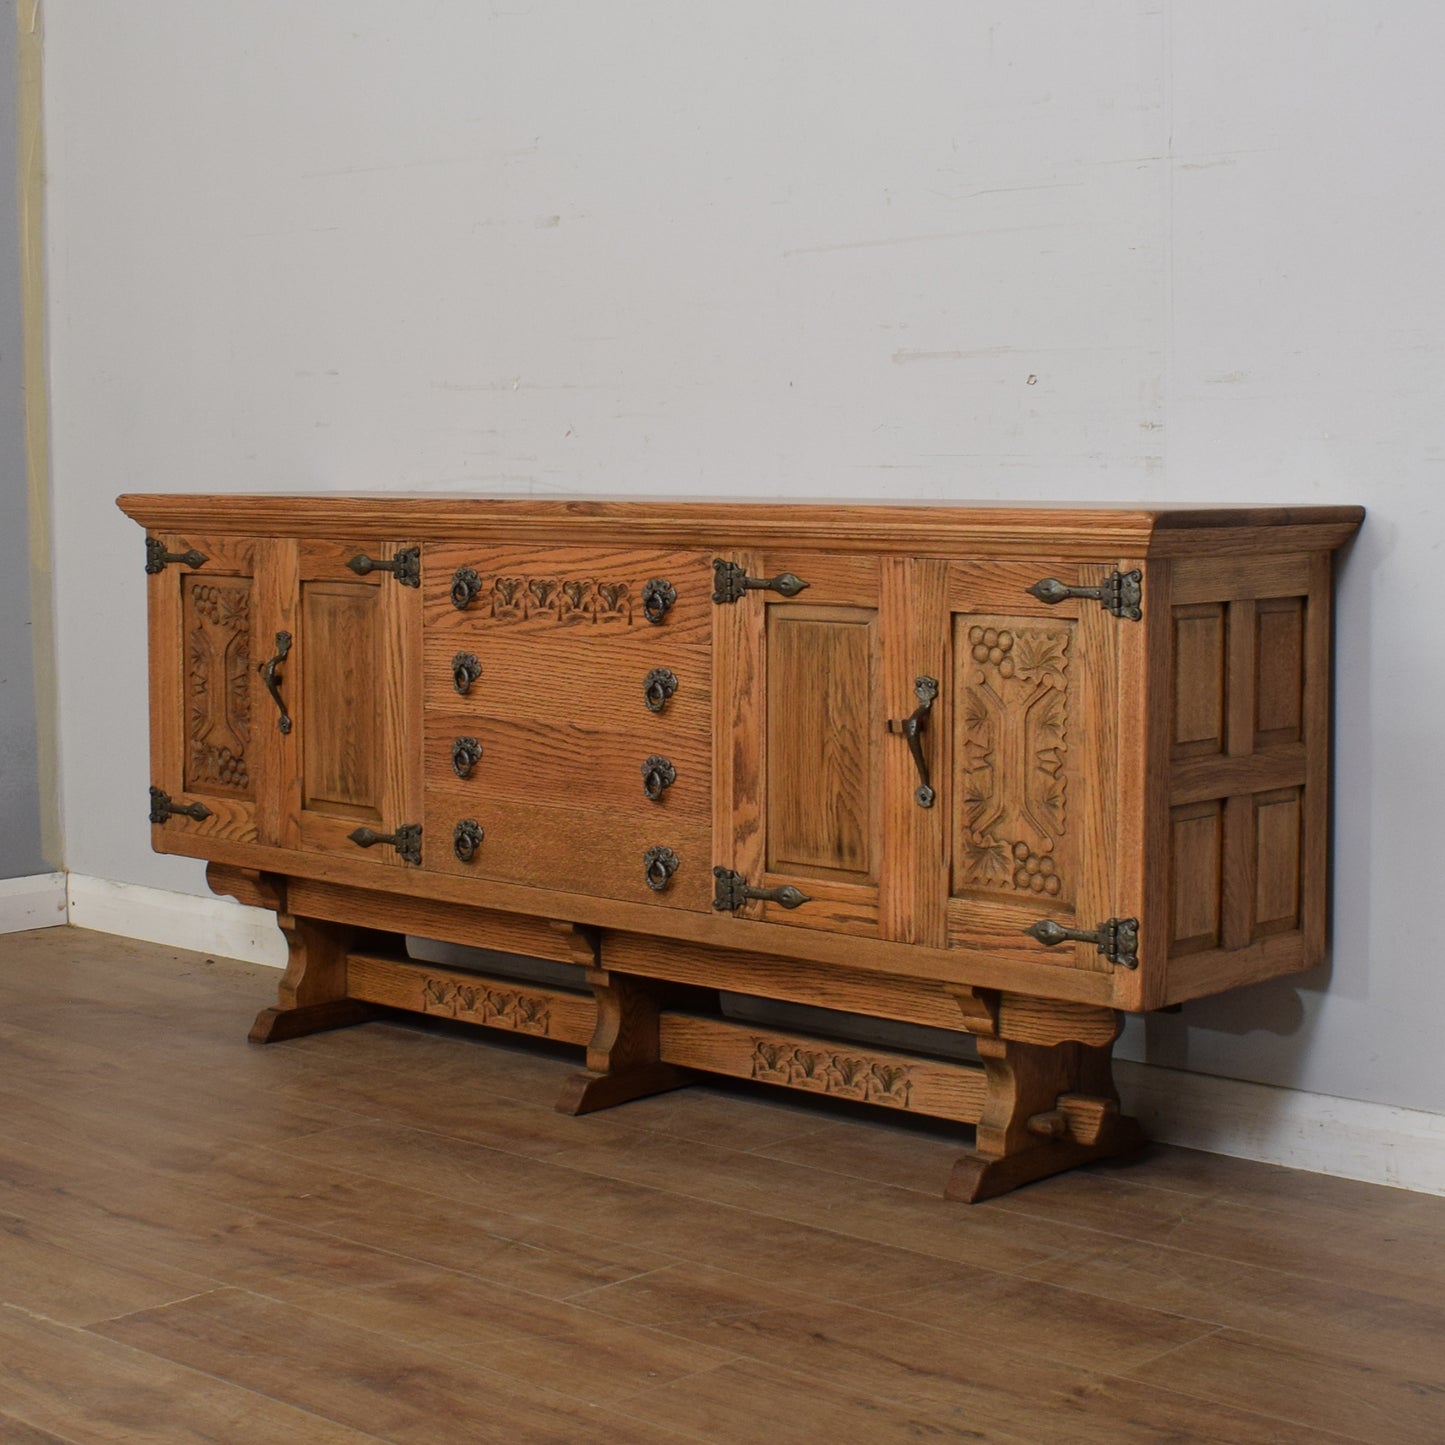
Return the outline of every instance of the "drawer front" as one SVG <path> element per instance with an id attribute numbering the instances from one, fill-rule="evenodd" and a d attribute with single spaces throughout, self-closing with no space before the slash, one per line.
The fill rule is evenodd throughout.
<path id="1" fill-rule="evenodd" d="M 520 635 L 543 642 L 554 637 L 583 636 L 599 643 L 640 636 L 705 645 L 710 637 L 713 582 L 712 555 L 706 553 L 576 547 L 498 548 L 463 544 L 428 547 L 424 567 L 424 619 L 428 630 L 476 636 Z"/>
<path id="2" fill-rule="evenodd" d="M 686 818 L 704 822 L 710 817 L 711 759 L 707 738 L 659 727 L 649 739 L 643 730 L 625 733 L 598 729 L 573 721 L 502 720 L 432 710 L 425 723 L 424 779 L 427 792 L 444 791 L 481 810 L 497 802 L 562 806 L 584 803 L 664 827 L 664 820 Z"/>
<path id="3" fill-rule="evenodd" d="M 608 808 L 479 796 L 461 787 L 453 790 L 429 789 L 425 806 L 425 868 L 452 875 L 697 911 L 711 907 L 710 822 L 705 815 L 676 814 L 661 808 L 652 816 Z M 651 849 L 669 849 L 677 867 L 671 872 L 662 858 L 652 864 L 652 879 L 663 886 L 650 888 L 648 854 Z M 474 822 L 481 833 L 462 843 L 463 857 L 457 853 L 457 825 Z"/>
<path id="4" fill-rule="evenodd" d="M 427 633 L 423 651 L 423 698 L 427 709 L 504 720 L 526 720 L 544 724 L 569 722 L 643 738 L 706 737 L 711 729 L 711 659 L 707 648 L 669 644 L 665 639 L 631 638 L 602 647 L 576 634 L 557 637 L 540 646 L 535 639 L 514 635 L 463 636 L 455 632 Z M 648 692 L 654 672 L 670 673 L 659 711 L 649 707 Z M 478 675 L 458 686 L 458 658 L 474 662 Z"/>

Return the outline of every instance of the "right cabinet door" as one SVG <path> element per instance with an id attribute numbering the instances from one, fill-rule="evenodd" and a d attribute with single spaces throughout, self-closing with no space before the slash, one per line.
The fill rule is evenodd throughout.
<path id="1" fill-rule="evenodd" d="M 1120 965 L 1092 941 L 1071 939 L 1063 930 L 1088 934 L 1137 912 L 1139 902 L 1120 897 L 1135 872 L 1131 795 L 1122 794 L 1121 739 L 1137 726 L 1141 699 L 1128 696 L 1143 651 L 1140 622 L 1111 614 L 1097 598 L 1068 596 L 1051 605 L 1028 591 L 1050 577 L 1069 590 L 1098 587 L 1114 568 L 1043 559 L 1030 562 L 950 563 L 947 568 L 948 699 L 948 875 L 946 933 L 948 947 L 1107 973 Z M 1106 927 L 1100 941 L 1122 945 L 1124 967 L 1135 950 Z"/>

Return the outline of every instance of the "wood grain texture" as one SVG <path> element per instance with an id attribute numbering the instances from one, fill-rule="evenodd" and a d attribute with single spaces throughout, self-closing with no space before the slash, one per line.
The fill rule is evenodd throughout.
<path id="1" fill-rule="evenodd" d="M 352 952 L 347 957 L 348 995 L 355 1000 L 573 1044 L 584 1044 L 592 1037 L 597 1009 L 589 995 L 491 975 Z"/>
<path id="2" fill-rule="evenodd" d="M 559 635 L 577 636 L 596 646 L 607 646 L 623 638 L 656 646 L 706 645 L 710 631 L 714 579 L 711 556 L 702 553 L 568 546 L 503 547 L 472 543 L 426 547 L 423 563 L 424 624 L 429 632 L 451 638 L 461 647 L 469 639 L 482 645 L 499 636 L 520 635 L 542 646 Z M 649 620 L 644 606 L 646 585 L 654 579 L 670 584 L 677 596 L 656 624 Z M 450 598 L 454 575 L 459 567 L 475 570 L 481 591 L 467 606 L 459 610 Z"/>
<path id="3" fill-rule="evenodd" d="M 117 500 L 122 510 L 144 526 L 162 530 L 200 524 L 240 535 L 334 535 L 339 531 L 404 531 L 423 540 L 443 542 L 483 529 L 489 539 L 547 545 L 562 531 L 590 545 L 655 545 L 736 549 L 783 542 L 817 550 L 967 557 L 1026 556 L 1060 550 L 1088 559 L 1107 560 L 1115 556 L 1334 549 L 1356 531 L 1365 513 L 1360 507 L 1082 507 L 1063 504 L 949 503 L 934 504 L 736 503 L 404 495 L 218 495 L 205 497 L 129 493 Z"/>
<path id="4" fill-rule="evenodd" d="M 587 1440 L 599 1420 L 615 1440 L 686 1439 L 752 1445 L 764 1419 L 771 1439 L 814 1445 L 819 1438 L 926 1439 L 1291 1445 L 1431 1439 L 1443 1386 L 1445 1200 L 1164 1147 L 1121 1165 L 1094 1165 L 965 1214 L 931 1197 L 956 1144 L 954 1126 L 881 1127 L 790 1093 L 771 1104 L 726 1084 L 641 1100 L 616 1115 L 569 1120 L 522 1096 L 554 1093 L 571 1064 L 525 1039 L 480 1046 L 451 1032 L 380 1024 L 258 1052 L 235 1042 L 273 971 L 69 929 L 10 936 L 0 982 L 0 1093 L 8 1102 L 0 1175 L 6 1268 L 0 1275 L 0 1439 L 91 1442 L 434 1439 L 457 1419 L 476 1438 Z"/>
<path id="5" fill-rule="evenodd" d="M 659 1024 L 660 1056 L 669 1063 L 844 1099 L 972 1123 L 980 1117 L 984 1095 L 983 1072 L 973 1065 L 952 1064 L 881 1049 L 875 1049 L 714 1019 L 664 1011 Z"/>

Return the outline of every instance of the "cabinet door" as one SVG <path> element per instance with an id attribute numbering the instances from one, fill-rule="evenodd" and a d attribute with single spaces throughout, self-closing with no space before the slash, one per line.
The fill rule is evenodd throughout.
<path id="1" fill-rule="evenodd" d="M 1121 675 L 1136 676 L 1143 640 L 1141 623 L 1109 614 L 1097 600 L 1071 598 L 1051 607 L 1029 595 L 1027 588 L 1051 576 L 1071 587 L 1097 586 L 1113 568 L 1042 561 L 950 565 L 948 571 L 952 759 L 950 771 L 951 862 L 947 906 L 948 945 L 1069 967 L 1109 972 L 1115 966 L 1090 943 L 1065 942 L 1049 947 L 1024 931 L 1042 920 L 1089 932 L 1109 918 L 1138 913 L 1139 899 L 1121 900 L 1121 879 L 1138 876 L 1137 860 L 1124 858 L 1131 845 L 1121 795 L 1120 742 L 1124 728 L 1138 729 L 1141 700 L 1121 698 Z"/>
<path id="2" fill-rule="evenodd" d="M 149 621 L 152 788 L 164 794 L 172 808 L 194 810 L 167 814 L 167 802 L 153 797 L 153 843 L 158 851 L 193 852 L 189 837 L 245 842 L 256 840 L 259 773 L 253 734 L 262 694 L 254 664 L 257 599 L 255 544 L 251 540 L 187 534 L 148 537 L 148 546 L 155 558 L 149 581 Z"/>
<path id="3" fill-rule="evenodd" d="M 421 825 L 420 775 L 421 713 L 418 680 L 420 645 L 420 589 L 393 572 L 352 563 L 359 557 L 389 563 L 408 548 L 402 542 L 365 539 L 340 542 L 307 540 L 274 544 L 274 570 L 268 582 L 277 629 L 291 635 L 280 696 L 291 720 L 284 751 L 289 764 L 266 800 L 275 812 L 263 822 L 284 846 L 335 852 L 382 866 L 404 866 L 416 860 L 412 846 Z M 268 698 L 270 714 L 279 712 Z"/>
<path id="4" fill-rule="evenodd" d="M 898 936 L 897 927 L 912 922 L 919 842 L 908 811 L 917 811 L 911 757 L 902 737 L 889 737 L 888 721 L 912 712 L 914 671 L 927 668 L 929 653 L 915 645 L 918 615 L 907 603 L 916 565 L 895 559 L 789 554 L 737 554 L 724 557 L 756 580 L 791 574 L 807 585 L 792 596 L 768 588 L 746 589 L 736 601 L 718 604 L 715 613 L 719 734 L 715 742 L 717 807 L 713 844 L 716 865 L 738 875 L 741 887 L 772 896 L 743 900 L 735 916 L 869 937 Z"/>

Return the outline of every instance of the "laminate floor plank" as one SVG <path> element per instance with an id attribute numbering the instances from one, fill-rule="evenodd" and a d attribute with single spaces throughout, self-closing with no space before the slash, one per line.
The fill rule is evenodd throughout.
<path id="1" fill-rule="evenodd" d="M 1105 1239 L 1085 1254 L 1056 1257 L 1026 1271 L 1032 1277 L 1121 1303 L 1149 1307 L 1218 1325 L 1408 1371 L 1422 1379 L 1445 1385 L 1445 1290 L 1431 1302 L 1397 1298 L 1374 1289 L 1227 1260 L 1160 1245 Z"/>
<path id="2" fill-rule="evenodd" d="M 1418 1379 L 1412 1372 L 1359 1362 L 1348 1355 L 1322 1352 L 1243 1332 L 1224 1329 L 1127 1373 L 1140 1381 L 1162 1383 L 1175 1392 L 1285 1418 L 1322 1431 L 1339 1430 L 1365 1441 L 1389 1441 L 1396 1445 L 1438 1445 L 1445 1437 L 1445 1383 Z"/>
<path id="3" fill-rule="evenodd" d="M 7 1445 L 75 1445 L 75 1437 L 66 1437 L 28 1425 L 15 1417 L 0 1413 L 0 1440 Z"/>
<path id="4" fill-rule="evenodd" d="M 389 1441 L 441 1445 L 494 1441 L 511 1445 L 615 1445 L 620 1438 L 646 1445 L 678 1441 L 678 1434 L 632 1419 L 623 1426 L 604 1406 L 585 1406 L 538 1382 L 509 1378 L 506 1374 L 352 1326 L 240 1290 L 226 1289 L 96 1326 L 99 1335 L 354 1429 L 371 1431 Z"/>
<path id="5" fill-rule="evenodd" d="M 246 1445 L 250 1442 L 293 1441 L 314 1445 L 364 1445 L 379 1439 L 364 1426 L 348 1427 L 147 1352 L 0 1305 L 0 1423 L 12 1416 L 41 1440 L 58 1437 L 72 1445 Z"/>

